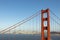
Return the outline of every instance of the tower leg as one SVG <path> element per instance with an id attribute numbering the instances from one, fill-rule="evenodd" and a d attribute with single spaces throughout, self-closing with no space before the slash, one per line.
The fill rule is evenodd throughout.
<path id="1" fill-rule="evenodd" d="M 50 40 L 50 18 L 49 9 L 45 9 L 47 10 L 41 10 L 41 39 L 44 40 Z M 43 31 L 47 30 L 47 37 L 43 36 L 45 35 L 45 32 Z M 47 26 L 44 25 L 44 22 L 47 21 Z M 44 14 L 48 14 L 46 16 L 48 17 L 44 18 Z"/>

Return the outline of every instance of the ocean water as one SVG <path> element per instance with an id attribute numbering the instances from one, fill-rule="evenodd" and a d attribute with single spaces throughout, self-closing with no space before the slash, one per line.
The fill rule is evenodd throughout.
<path id="1" fill-rule="evenodd" d="M 3 34 L 5 35 L 1 34 L 0 35 L 0 40 L 41 40 L 41 35 L 36 35 L 38 34 L 33 35 L 29 34 Z M 51 38 L 51 40 L 60 40 L 60 35 L 53 35 L 52 33 Z"/>

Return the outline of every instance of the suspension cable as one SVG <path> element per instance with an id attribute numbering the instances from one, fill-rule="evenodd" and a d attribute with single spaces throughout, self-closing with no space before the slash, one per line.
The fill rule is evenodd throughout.
<path id="1" fill-rule="evenodd" d="M 59 25 L 60 25 L 60 23 L 59 23 L 54 19 L 52 18 L 54 17 L 49 16 L 51 17 L 51 21 L 52 20 Z"/>
<path id="2" fill-rule="evenodd" d="M 37 13 L 41 11 L 40 10 L 31 16 L 21 21 L 16 24 L 13 25 L 1 31 L 2 32 L 4 33 L 9 31 L 10 30 L 11 30 L 23 24 L 32 19 L 40 14 L 41 13 Z"/>
<path id="3" fill-rule="evenodd" d="M 50 9 L 51 14 L 52 14 L 60 20 L 60 18 L 51 10 Z"/>

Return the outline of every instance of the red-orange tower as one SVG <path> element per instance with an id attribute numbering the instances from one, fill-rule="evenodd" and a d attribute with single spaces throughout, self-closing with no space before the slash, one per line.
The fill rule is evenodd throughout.
<path id="1" fill-rule="evenodd" d="M 50 40 L 50 16 L 49 9 L 45 9 L 47 10 L 41 10 L 41 40 Z M 45 37 L 45 31 L 44 33 L 45 29 L 47 32 L 47 37 Z M 44 23 L 46 20 L 47 24 L 46 22 L 47 25 L 45 27 Z M 44 15 L 45 13 L 47 17 L 44 17 Z"/>

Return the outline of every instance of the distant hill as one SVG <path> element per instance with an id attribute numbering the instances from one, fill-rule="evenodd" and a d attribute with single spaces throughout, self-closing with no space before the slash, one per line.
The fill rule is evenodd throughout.
<path id="1" fill-rule="evenodd" d="M 60 34 L 60 32 L 51 32 L 51 34 Z"/>

